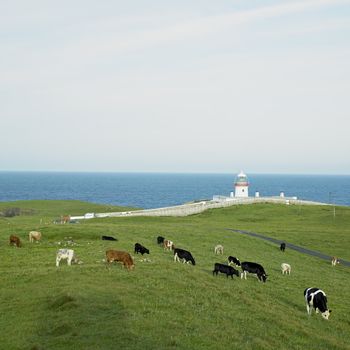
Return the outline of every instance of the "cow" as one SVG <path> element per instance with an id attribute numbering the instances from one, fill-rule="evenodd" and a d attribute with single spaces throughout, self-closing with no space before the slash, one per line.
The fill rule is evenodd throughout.
<path id="1" fill-rule="evenodd" d="M 183 263 L 192 263 L 192 265 L 195 265 L 195 261 L 191 253 L 188 251 L 178 248 L 174 248 L 174 261 L 180 261 L 180 259 L 183 259 Z"/>
<path id="2" fill-rule="evenodd" d="M 240 260 L 238 258 L 231 256 L 229 256 L 228 259 L 228 265 L 232 265 L 233 264 L 237 266 L 241 266 Z"/>
<path id="3" fill-rule="evenodd" d="M 42 235 L 41 232 L 35 231 L 30 231 L 29 234 L 29 240 L 32 244 L 35 240 L 37 242 L 41 240 Z"/>
<path id="4" fill-rule="evenodd" d="M 163 243 L 165 239 L 163 238 L 165 237 L 159 236 L 157 238 L 157 244 L 159 244 L 159 245 Z"/>
<path id="5" fill-rule="evenodd" d="M 291 271 L 291 266 L 287 263 L 282 263 L 281 266 L 281 271 L 283 275 L 285 273 L 290 275 Z"/>
<path id="6" fill-rule="evenodd" d="M 224 248 L 220 243 L 218 246 L 217 244 L 214 248 L 215 255 L 216 254 L 223 254 Z"/>
<path id="7" fill-rule="evenodd" d="M 165 239 L 163 242 L 164 251 L 165 250 L 173 250 L 174 248 L 174 243 L 172 241 Z"/>
<path id="8" fill-rule="evenodd" d="M 102 240 L 114 241 L 118 241 L 119 240 L 111 236 L 108 236 L 102 235 Z"/>
<path id="9" fill-rule="evenodd" d="M 78 260 L 75 255 L 74 250 L 70 249 L 65 249 L 65 248 L 63 249 L 59 249 L 56 254 L 56 267 L 59 267 L 60 261 L 63 260 L 67 260 L 67 265 L 69 265 L 70 266 L 73 261 L 73 263 L 78 262 Z"/>
<path id="10" fill-rule="evenodd" d="M 149 254 L 149 250 L 140 244 L 138 243 L 136 243 L 134 247 L 134 251 L 136 254 L 141 253 L 142 255 L 146 253 L 147 254 Z"/>
<path id="11" fill-rule="evenodd" d="M 106 260 L 109 264 L 113 262 L 114 261 L 123 263 L 124 267 L 129 270 L 134 269 L 135 265 L 133 260 L 131 256 L 128 252 L 123 251 L 119 251 L 110 249 L 106 251 Z"/>
<path id="12" fill-rule="evenodd" d="M 232 266 L 226 265 L 219 263 L 215 263 L 213 273 L 214 276 L 214 272 L 217 276 L 218 274 L 218 272 L 225 273 L 228 279 L 228 275 L 229 277 L 230 275 L 233 280 L 233 275 L 237 275 L 235 276 L 239 277 L 239 271 L 233 268 Z"/>
<path id="13" fill-rule="evenodd" d="M 322 317 L 327 320 L 328 320 L 329 317 L 332 310 L 329 310 L 327 306 L 327 298 L 325 292 L 318 288 L 308 288 L 304 290 L 304 294 L 306 305 L 306 307 L 308 315 L 311 315 L 312 310 L 312 306 L 314 308 L 316 313 L 321 312 Z"/>
<path id="14" fill-rule="evenodd" d="M 337 266 L 335 265 L 340 264 L 340 262 L 338 258 L 336 257 L 332 257 L 332 258 L 331 262 L 332 266 Z"/>
<path id="15" fill-rule="evenodd" d="M 263 267 L 260 264 L 252 262 L 242 262 L 241 264 L 242 272 L 241 277 L 242 279 L 244 275 L 245 280 L 246 278 L 247 273 L 249 273 L 256 274 L 259 280 L 263 282 L 266 282 L 267 276 L 268 276 L 265 271 Z"/>
<path id="16" fill-rule="evenodd" d="M 284 252 L 286 247 L 286 243 L 282 242 L 280 245 L 280 249 L 283 253 Z"/>
<path id="17" fill-rule="evenodd" d="M 13 245 L 17 247 L 21 247 L 22 245 L 20 239 L 20 238 L 15 235 L 10 235 L 9 240 L 9 244 L 12 245 Z"/>
<path id="18" fill-rule="evenodd" d="M 65 224 L 70 222 L 70 216 L 68 215 L 64 216 L 61 216 L 61 224 Z"/>

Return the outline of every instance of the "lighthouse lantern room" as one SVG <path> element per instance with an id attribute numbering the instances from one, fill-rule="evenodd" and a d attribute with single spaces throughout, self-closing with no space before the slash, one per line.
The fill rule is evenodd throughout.
<path id="1" fill-rule="evenodd" d="M 235 192 L 235 197 L 248 197 L 248 189 L 249 185 L 248 180 L 246 175 L 241 171 L 237 176 L 234 184 Z"/>

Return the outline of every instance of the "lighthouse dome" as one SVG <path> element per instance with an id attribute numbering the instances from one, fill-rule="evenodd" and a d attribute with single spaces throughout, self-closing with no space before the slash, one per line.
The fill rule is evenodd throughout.
<path id="1" fill-rule="evenodd" d="M 242 170 L 237 176 L 235 181 L 235 185 L 248 185 L 248 179 L 246 175 L 246 174 L 242 173 L 244 172 Z"/>

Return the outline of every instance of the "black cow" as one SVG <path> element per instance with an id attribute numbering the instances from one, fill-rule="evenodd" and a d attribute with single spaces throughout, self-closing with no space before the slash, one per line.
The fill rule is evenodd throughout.
<path id="1" fill-rule="evenodd" d="M 240 260 L 238 258 L 231 256 L 229 256 L 228 259 L 228 265 L 229 265 L 233 264 L 237 266 L 241 266 Z"/>
<path id="2" fill-rule="evenodd" d="M 219 271 L 220 272 L 226 274 L 227 277 L 227 279 L 230 275 L 233 280 L 233 275 L 239 276 L 239 271 L 235 269 L 231 266 L 218 263 L 215 263 L 213 273 L 214 276 L 214 272 L 217 276 Z"/>
<path id="3" fill-rule="evenodd" d="M 158 236 L 157 239 L 157 244 L 162 244 L 163 243 L 165 238 L 161 236 Z"/>
<path id="4" fill-rule="evenodd" d="M 191 262 L 193 266 L 194 264 L 195 266 L 195 261 L 191 253 L 190 252 L 179 248 L 175 248 L 174 251 L 174 261 L 180 261 L 180 259 L 183 259 L 184 264 L 186 261 L 187 263 Z"/>
<path id="5" fill-rule="evenodd" d="M 142 255 L 146 253 L 147 254 L 149 254 L 149 250 L 140 244 L 138 243 L 136 243 L 134 247 L 134 251 L 136 254 L 141 253 Z"/>
<path id="6" fill-rule="evenodd" d="M 310 316 L 311 315 L 312 309 L 311 307 L 313 307 L 317 313 L 320 311 L 323 318 L 327 320 L 328 320 L 329 317 L 332 310 L 329 310 L 327 306 L 327 299 L 326 295 L 323 291 L 318 288 L 308 288 L 304 290 L 304 295 L 306 303 L 307 312 Z"/>
<path id="7" fill-rule="evenodd" d="M 246 278 L 247 273 L 249 273 L 256 274 L 259 280 L 265 282 L 266 282 L 267 276 L 268 276 L 265 271 L 263 267 L 260 264 L 252 262 L 242 262 L 241 264 L 242 272 L 241 277 L 242 279 L 244 275 L 245 280 Z"/>
<path id="8" fill-rule="evenodd" d="M 119 240 L 113 237 L 109 236 L 107 236 L 103 235 L 102 238 L 102 240 L 114 241 L 118 241 Z"/>
<path id="9" fill-rule="evenodd" d="M 283 253 L 285 251 L 286 245 L 283 241 L 280 246 L 280 249 Z"/>

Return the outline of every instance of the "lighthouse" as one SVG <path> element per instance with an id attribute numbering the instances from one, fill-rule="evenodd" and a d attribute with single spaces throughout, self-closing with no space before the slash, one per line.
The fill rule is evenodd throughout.
<path id="1" fill-rule="evenodd" d="M 249 185 L 247 177 L 243 172 L 242 170 L 237 176 L 234 184 L 235 192 L 235 197 L 248 197 L 248 189 Z"/>

